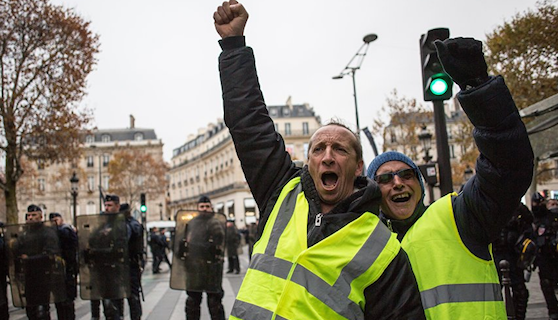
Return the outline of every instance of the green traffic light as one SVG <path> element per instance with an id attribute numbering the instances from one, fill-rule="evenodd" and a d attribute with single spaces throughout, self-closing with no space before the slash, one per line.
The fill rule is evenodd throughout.
<path id="1" fill-rule="evenodd" d="M 449 87 L 448 84 L 445 79 L 441 78 L 437 78 L 432 81 L 430 85 L 430 91 L 435 95 L 440 96 L 446 93 Z"/>
<path id="2" fill-rule="evenodd" d="M 141 213 L 142 212 L 146 212 L 147 209 L 146 205 L 141 205 L 140 208 Z"/>

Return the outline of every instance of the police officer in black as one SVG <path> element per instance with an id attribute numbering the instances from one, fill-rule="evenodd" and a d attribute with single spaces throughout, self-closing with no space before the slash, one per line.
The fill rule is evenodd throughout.
<path id="1" fill-rule="evenodd" d="M 75 312 L 74 301 L 77 295 L 77 285 L 78 263 L 77 259 L 78 243 L 77 233 L 74 227 L 65 223 L 60 213 L 55 212 L 49 214 L 49 220 L 54 223 L 57 227 L 61 250 L 61 255 L 64 261 L 65 267 L 65 276 L 66 300 L 55 304 L 56 305 L 57 315 L 59 320 L 75 320 Z"/>
<path id="2" fill-rule="evenodd" d="M 131 209 L 128 203 L 122 203 L 120 206 L 120 211 L 125 214 L 128 236 L 128 242 L 130 274 L 130 297 L 127 298 L 130 311 L 131 320 L 141 320 L 142 308 L 140 299 L 141 285 L 141 276 L 143 269 L 144 250 L 143 249 L 143 238 L 144 230 L 142 224 L 131 215 Z M 124 310 L 121 307 L 121 312 Z"/>
<path id="3" fill-rule="evenodd" d="M 513 301 L 515 309 L 515 320 L 521 320 L 525 319 L 529 294 L 525 283 L 524 270 L 529 272 L 537 251 L 536 244 L 532 241 L 534 237 L 533 229 L 532 225 L 533 221 L 533 216 L 529 209 L 521 203 L 514 213 L 512 218 L 501 231 L 499 239 L 493 243 L 493 247 L 494 259 L 497 266 L 501 260 L 508 260 L 510 267 L 511 288 L 513 296 Z M 498 268 L 498 272 L 501 280 L 502 276 L 501 270 Z"/>
<path id="4" fill-rule="evenodd" d="M 556 250 L 557 243 L 558 221 L 558 215 L 546 208 L 546 202 L 544 197 L 537 192 L 532 196 L 532 210 L 534 217 L 536 239 L 536 243 L 538 247 L 538 251 L 535 263 L 539 270 L 540 285 L 546 302 L 549 316 L 550 319 L 558 319 L 558 301 L 554 289 L 555 285 L 558 280 L 558 254 Z"/>
<path id="5" fill-rule="evenodd" d="M 3 230 L 4 224 L 0 221 L 0 319 L 8 319 L 9 317 L 8 307 L 7 292 L 7 284 L 8 266 L 8 262 L 5 248 L 4 243 L 4 239 Z"/>

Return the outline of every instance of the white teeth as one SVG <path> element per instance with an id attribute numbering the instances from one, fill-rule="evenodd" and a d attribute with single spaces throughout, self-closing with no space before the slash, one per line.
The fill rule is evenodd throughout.
<path id="1" fill-rule="evenodd" d="M 392 200 L 396 200 L 402 198 L 409 197 L 411 196 L 407 193 L 404 193 L 402 194 L 397 195 L 393 197 L 392 196 Z"/>

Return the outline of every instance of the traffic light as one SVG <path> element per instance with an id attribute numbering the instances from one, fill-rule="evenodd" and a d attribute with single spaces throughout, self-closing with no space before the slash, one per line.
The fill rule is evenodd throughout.
<path id="1" fill-rule="evenodd" d="M 145 193 L 141 193 L 140 196 L 140 210 L 143 214 L 144 213 L 147 211 L 146 201 L 146 197 Z"/>
<path id="2" fill-rule="evenodd" d="M 431 29 L 425 34 L 421 35 L 420 42 L 421 66 L 422 71 L 423 87 L 424 100 L 427 101 L 446 100 L 452 98 L 452 90 L 453 82 L 449 76 L 444 71 L 436 50 L 434 43 L 435 40 L 444 40 L 449 38 L 449 29 L 445 28 Z"/>

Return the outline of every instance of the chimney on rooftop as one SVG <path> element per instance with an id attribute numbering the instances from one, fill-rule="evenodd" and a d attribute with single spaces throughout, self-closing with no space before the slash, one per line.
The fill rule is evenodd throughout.
<path id="1" fill-rule="evenodd" d="M 133 115 L 130 115 L 130 128 L 133 129 L 135 128 L 135 119 Z"/>

